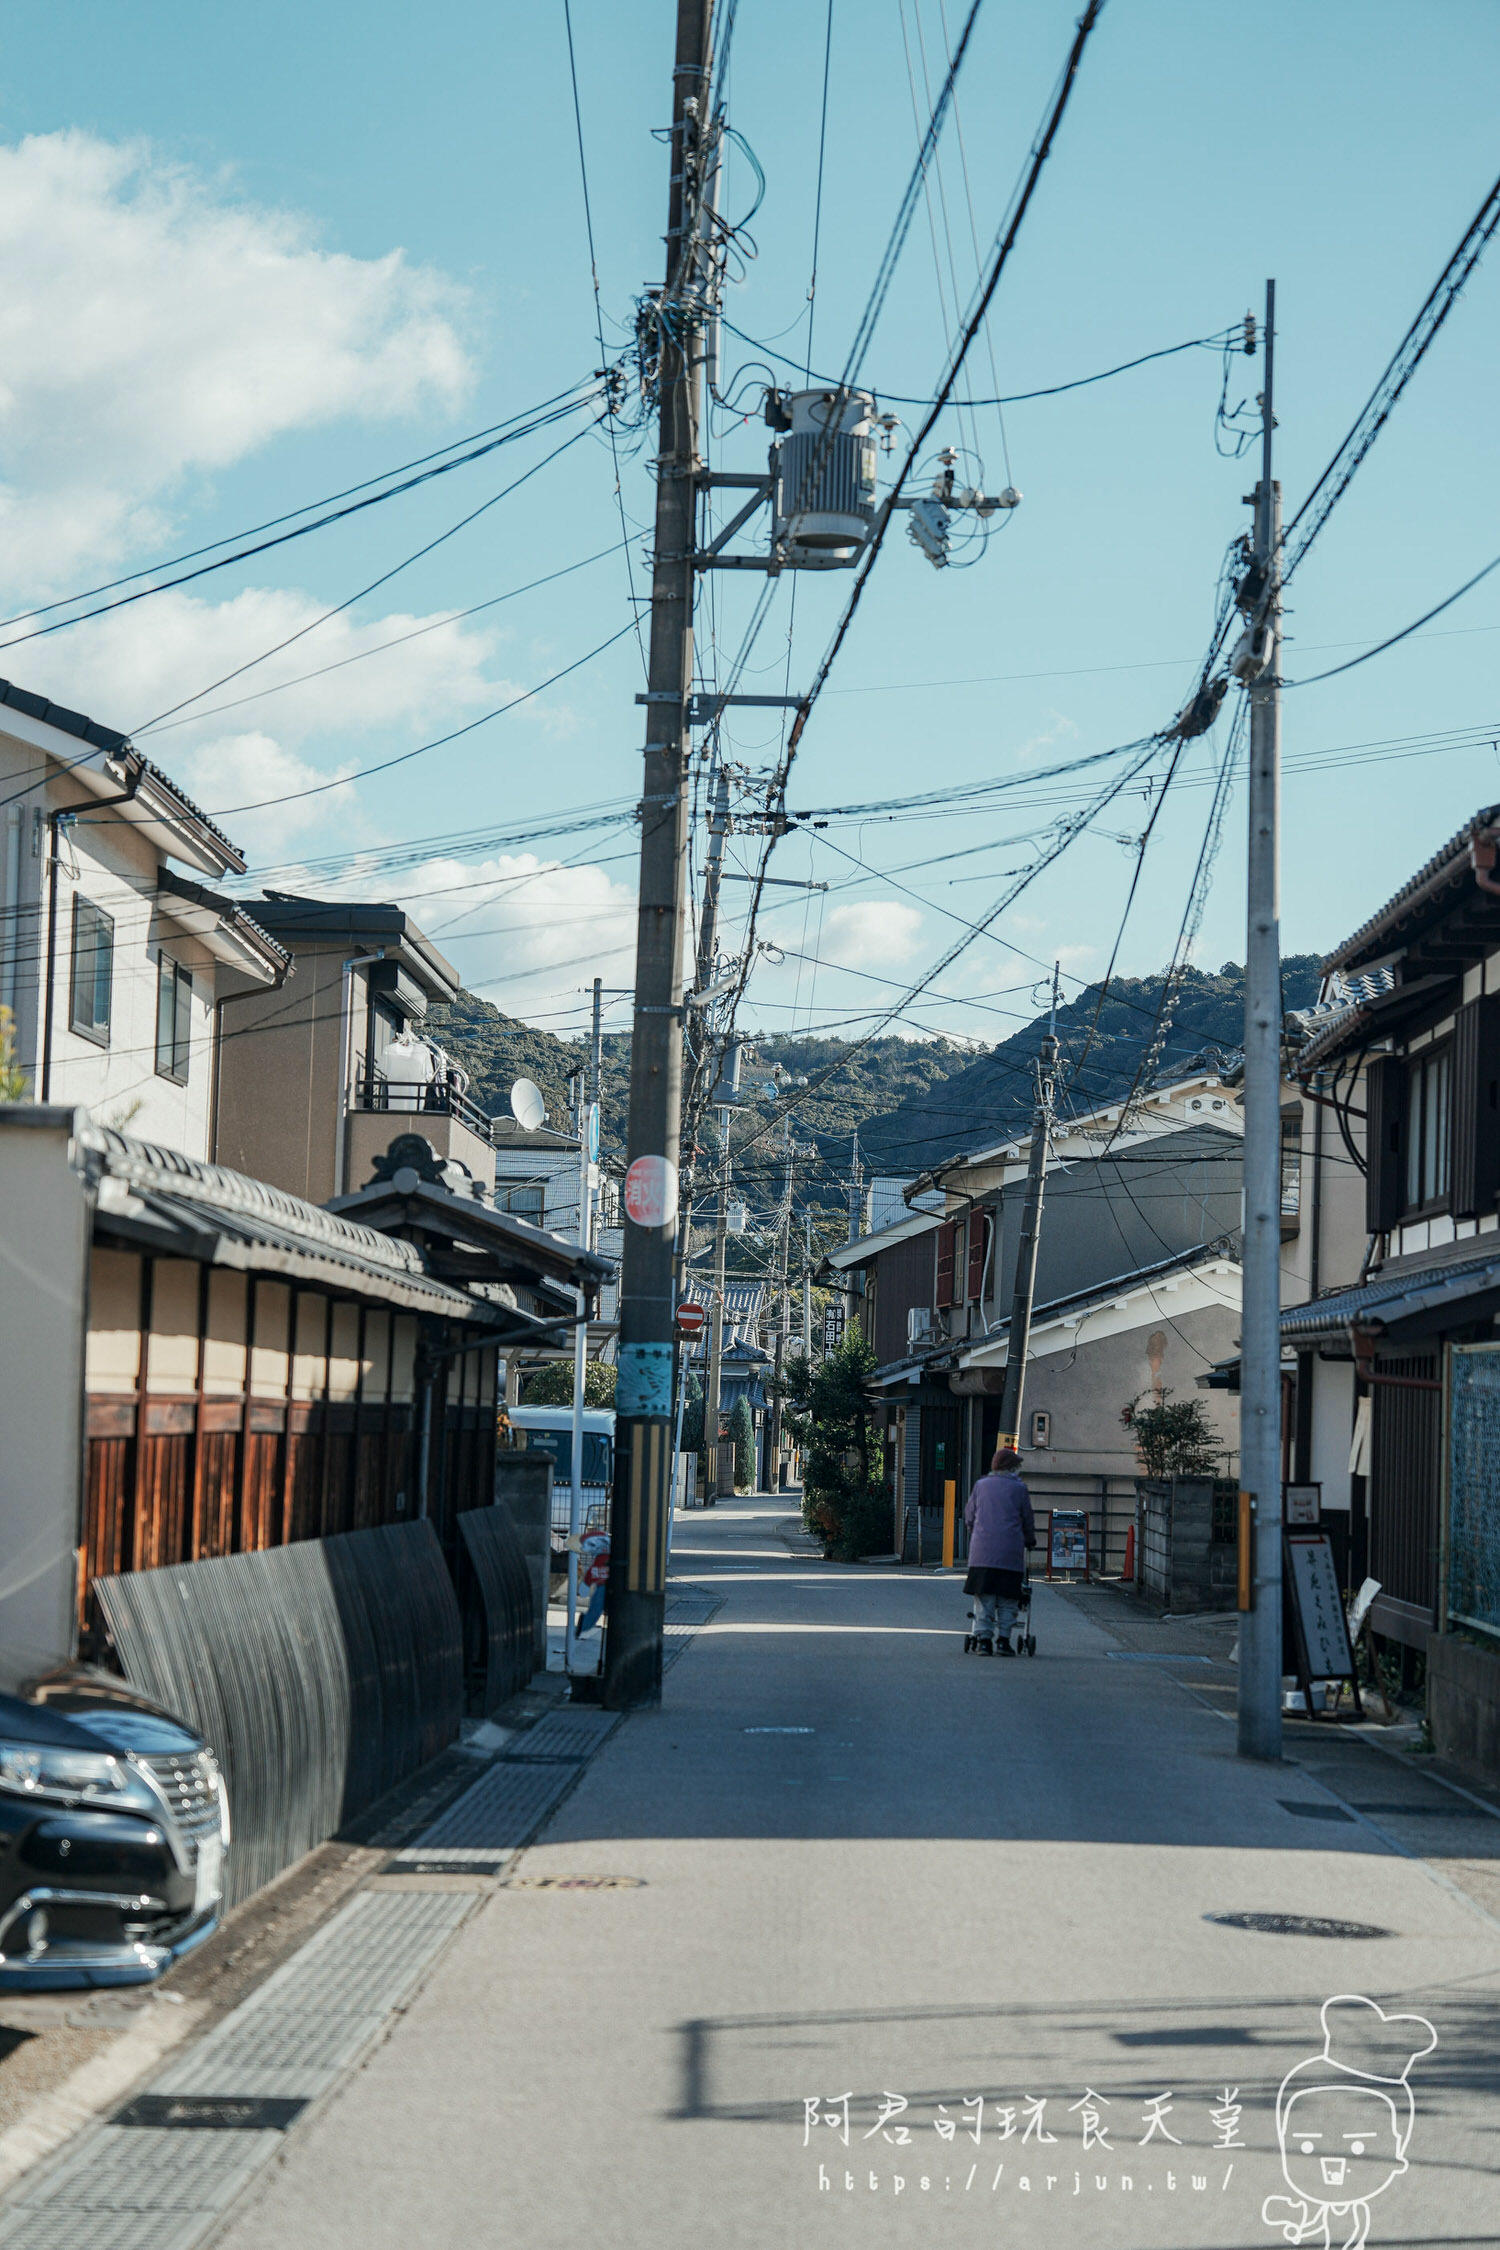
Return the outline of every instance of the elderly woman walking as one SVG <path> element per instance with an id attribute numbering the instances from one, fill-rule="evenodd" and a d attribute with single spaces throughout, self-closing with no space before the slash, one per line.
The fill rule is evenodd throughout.
<path id="1" fill-rule="evenodd" d="M 973 1629 L 964 1646 L 986 1653 L 1013 1656 L 1011 1637 L 1024 1578 L 1025 1554 L 1037 1544 L 1029 1490 L 1019 1475 L 1020 1456 L 1013 1448 L 1003 1448 L 994 1455 L 989 1473 L 976 1481 L 964 1511 L 970 1536 L 969 1567 L 963 1590 L 973 1598 Z"/>

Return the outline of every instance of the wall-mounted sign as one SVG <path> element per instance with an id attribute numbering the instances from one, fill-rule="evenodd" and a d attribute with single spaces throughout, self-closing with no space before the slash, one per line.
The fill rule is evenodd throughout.
<path id="1" fill-rule="evenodd" d="M 663 1156 L 648 1155 L 635 1158 L 626 1173 L 624 1199 L 628 1218 L 642 1227 L 653 1228 L 669 1224 L 676 1218 L 678 1206 L 678 1175 L 676 1166 Z"/>
<path id="2" fill-rule="evenodd" d="M 1284 1521 L 1289 1526 L 1317 1526 L 1321 1511 L 1321 1484 L 1291 1484 L 1284 1486 Z"/>

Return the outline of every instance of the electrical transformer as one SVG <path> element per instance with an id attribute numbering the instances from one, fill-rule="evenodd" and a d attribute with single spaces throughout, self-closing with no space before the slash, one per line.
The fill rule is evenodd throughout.
<path id="1" fill-rule="evenodd" d="M 833 566 L 849 562 L 867 539 L 876 514 L 877 448 L 872 419 L 875 401 L 869 392 L 821 388 L 795 392 L 782 399 L 791 423 L 776 448 L 773 505 L 773 543 L 791 561 Z"/>

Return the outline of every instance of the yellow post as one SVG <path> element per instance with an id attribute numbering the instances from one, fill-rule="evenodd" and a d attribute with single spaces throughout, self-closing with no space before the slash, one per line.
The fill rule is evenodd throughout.
<path id="1" fill-rule="evenodd" d="M 943 1542 L 943 1567 L 952 1568 L 954 1561 L 956 1501 L 956 1481 L 949 1480 L 944 1483 Z"/>

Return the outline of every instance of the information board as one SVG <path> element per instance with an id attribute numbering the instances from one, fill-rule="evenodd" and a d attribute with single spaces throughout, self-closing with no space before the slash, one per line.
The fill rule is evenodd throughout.
<path id="1" fill-rule="evenodd" d="M 1287 1579 L 1298 1642 L 1299 1667 L 1305 1686 L 1318 1681 L 1354 1680 L 1354 1662 L 1329 1534 L 1289 1528 L 1284 1537 Z"/>
<path id="2" fill-rule="evenodd" d="M 1049 1541 L 1049 1574 L 1060 1571 L 1087 1572 L 1089 1560 L 1088 1547 L 1088 1521 L 1086 1511 L 1055 1509 L 1050 1514 Z"/>

